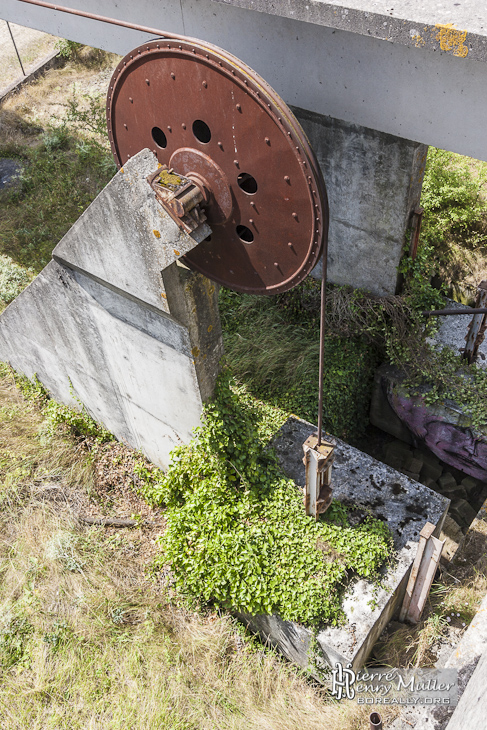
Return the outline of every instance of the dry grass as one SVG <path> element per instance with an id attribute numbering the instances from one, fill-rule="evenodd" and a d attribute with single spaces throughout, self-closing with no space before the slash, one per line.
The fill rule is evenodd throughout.
<path id="1" fill-rule="evenodd" d="M 11 23 L 10 27 L 25 70 L 27 74 L 32 67 L 54 49 L 55 44 L 58 39 L 54 36 L 36 30 Z M 5 88 L 14 81 L 22 77 L 22 72 L 6 21 L 1 20 L 0 25 L 0 65 L 2 69 L 1 88 Z"/>
<path id="2" fill-rule="evenodd" d="M 72 513 L 77 493 L 82 502 L 94 487 L 94 471 L 75 442 L 65 436 L 45 443 L 42 415 L 34 403 L 26 402 L 6 374 L 0 380 L 0 498 L 3 506 L 0 515 L 0 703 L 3 730 L 58 728 L 129 728 L 189 730 L 320 730 L 325 726 L 337 730 L 357 730 L 368 727 L 367 710 L 349 702 L 333 703 L 292 667 L 249 637 L 229 616 L 198 612 L 193 613 L 170 602 L 162 584 L 148 578 L 144 531 L 82 527 Z M 105 450 L 98 468 L 108 480 L 109 450 Z M 120 449 L 113 448 L 114 472 L 122 466 Z"/>
<path id="3" fill-rule="evenodd" d="M 66 63 L 59 68 L 49 70 L 46 74 L 26 85 L 16 94 L 8 98 L 0 107 L 0 137 L 2 145 L 35 144 L 38 138 L 39 129 L 44 129 L 51 123 L 53 118 L 62 118 L 66 112 L 66 101 L 75 92 L 80 98 L 85 94 L 98 94 L 105 95 L 112 72 L 120 58 L 114 54 L 101 53 L 88 47 L 83 50 L 80 58 Z"/>

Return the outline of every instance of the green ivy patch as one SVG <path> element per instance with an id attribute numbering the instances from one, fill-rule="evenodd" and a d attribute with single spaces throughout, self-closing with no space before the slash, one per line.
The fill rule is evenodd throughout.
<path id="1" fill-rule="evenodd" d="M 140 465 L 137 469 L 141 491 L 153 502 L 167 505 L 167 527 L 160 539 L 162 551 L 157 565 L 170 564 L 178 591 L 187 597 L 233 610 L 254 613 L 277 613 L 284 619 L 314 625 L 325 622 L 337 625 L 342 617 L 341 595 L 349 573 L 376 579 L 380 567 L 392 554 L 392 538 L 386 525 L 370 516 L 354 527 L 348 523 L 347 510 L 336 503 L 318 523 L 305 515 L 301 490 L 283 476 L 273 452 L 264 446 L 273 422 L 269 407 L 254 403 L 226 372 L 220 379 L 214 401 L 206 407 L 204 423 L 191 445 L 176 448 L 167 473 Z M 266 427 L 257 427 L 263 412 L 267 414 Z"/>

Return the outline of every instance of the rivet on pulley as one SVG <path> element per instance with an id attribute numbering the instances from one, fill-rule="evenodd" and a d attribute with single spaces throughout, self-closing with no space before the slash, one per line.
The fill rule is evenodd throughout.
<path id="1" fill-rule="evenodd" d="M 150 81 L 149 79 L 145 79 L 146 84 L 149 85 L 150 85 Z"/>

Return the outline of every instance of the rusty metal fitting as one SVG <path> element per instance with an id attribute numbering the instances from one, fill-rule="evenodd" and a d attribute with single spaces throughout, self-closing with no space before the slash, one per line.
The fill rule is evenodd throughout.
<path id="1" fill-rule="evenodd" d="M 306 482 L 304 492 L 304 498 L 306 514 L 316 519 L 328 509 L 332 500 L 331 473 L 334 456 L 334 443 L 322 440 L 318 444 L 318 433 L 312 433 L 303 444 L 304 455 L 303 459 L 306 469 Z"/>
<path id="2" fill-rule="evenodd" d="M 197 229 L 206 219 L 206 215 L 200 206 L 205 202 L 205 195 L 195 181 L 170 169 L 166 166 L 162 166 L 146 178 L 155 192 L 158 200 L 181 228 L 190 233 Z"/>

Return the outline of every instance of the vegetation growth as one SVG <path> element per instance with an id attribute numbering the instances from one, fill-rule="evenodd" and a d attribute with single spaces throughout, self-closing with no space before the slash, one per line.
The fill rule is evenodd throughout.
<path id="1" fill-rule="evenodd" d="M 378 568 L 391 556 L 392 540 L 388 528 L 383 522 L 368 516 L 351 525 L 345 507 L 335 502 L 318 524 L 305 516 L 302 491 L 282 475 L 275 456 L 264 447 L 276 429 L 276 415 L 268 405 L 250 398 L 242 387 L 236 387 L 224 372 L 219 382 L 214 400 L 205 410 L 205 421 L 192 445 L 176 448 L 166 475 L 138 468 L 137 472 L 143 479 L 142 493 L 157 503 L 167 505 L 167 526 L 161 538 L 161 564 L 170 564 L 180 593 L 224 608 L 252 613 L 277 613 L 287 620 L 299 621 L 304 624 L 339 623 L 341 615 L 340 598 L 348 572 L 368 578 L 377 577 Z"/>
<path id="2" fill-rule="evenodd" d="M 421 201 L 425 211 L 421 234 L 422 248 L 420 261 L 425 279 L 434 276 L 437 283 L 443 283 L 449 295 L 464 303 L 473 303 L 478 283 L 487 277 L 487 163 L 474 160 L 436 148 L 429 148 Z"/>

